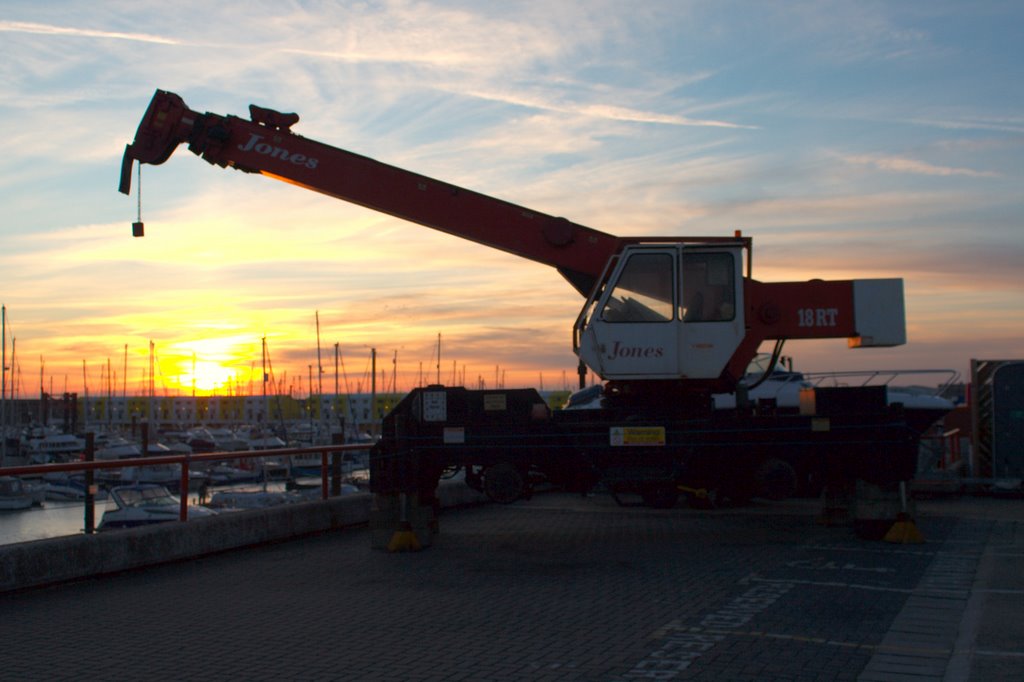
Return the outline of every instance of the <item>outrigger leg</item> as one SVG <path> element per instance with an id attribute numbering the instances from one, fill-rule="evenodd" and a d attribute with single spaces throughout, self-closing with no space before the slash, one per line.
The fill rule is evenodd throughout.
<path id="1" fill-rule="evenodd" d="M 899 487 L 901 510 L 897 515 L 897 519 L 883 539 L 887 542 L 902 544 L 919 544 L 926 541 L 908 512 L 908 508 L 905 481 L 901 481 Z"/>
<path id="2" fill-rule="evenodd" d="M 856 483 L 856 491 L 853 503 L 852 517 L 855 531 L 859 536 L 867 539 L 910 544 L 923 543 L 924 539 L 913 520 L 914 514 L 914 505 L 912 500 L 908 500 L 905 481 L 901 481 L 897 484 L 877 485 L 858 479 Z"/>
<path id="3" fill-rule="evenodd" d="M 408 551 L 417 551 L 430 546 L 437 529 L 437 521 L 435 507 L 432 503 L 422 504 L 419 495 L 415 493 L 378 493 L 374 495 L 369 517 L 372 548 L 391 552 Z"/>

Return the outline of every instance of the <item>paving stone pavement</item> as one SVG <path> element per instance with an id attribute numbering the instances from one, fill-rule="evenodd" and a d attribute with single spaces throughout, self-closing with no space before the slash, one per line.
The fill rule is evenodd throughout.
<path id="1" fill-rule="evenodd" d="M 619 508 L 608 498 L 545 494 L 525 503 L 445 511 L 434 546 L 420 553 L 389 554 L 371 549 L 367 529 L 337 532 L 79 582 L 0 595 L 0 666 L 4 679 L 217 680 L 793 680 L 1024 680 L 1024 501 L 965 498 L 920 502 L 918 524 L 929 542 L 919 546 L 862 542 L 847 528 L 817 525 L 814 501 L 800 500 L 713 511 Z"/>

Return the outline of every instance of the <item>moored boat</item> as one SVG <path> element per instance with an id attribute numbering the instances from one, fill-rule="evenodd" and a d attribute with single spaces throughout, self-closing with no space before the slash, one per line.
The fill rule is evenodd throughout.
<path id="1" fill-rule="evenodd" d="M 155 484 L 138 484 L 126 486 L 118 486 L 110 490 L 109 504 L 114 505 L 105 511 L 98 527 L 99 531 L 121 528 L 127 528 L 175 521 L 179 519 L 181 501 L 164 486 Z M 191 506 L 188 510 L 189 518 L 205 517 L 215 515 L 216 511 L 200 506 Z"/>
<path id="2" fill-rule="evenodd" d="M 44 475 L 42 481 L 46 500 L 57 501 L 74 501 L 83 500 L 86 496 L 86 488 L 84 474 L 72 474 L 64 472 L 52 472 Z M 93 498 L 99 500 L 106 499 L 106 491 L 98 487 Z"/>
<path id="3" fill-rule="evenodd" d="M 801 393 L 810 389 L 840 386 L 884 386 L 887 404 L 902 406 L 909 428 L 921 434 L 956 407 L 953 402 L 939 394 L 941 390 L 950 385 L 958 374 L 951 370 L 875 370 L 807 373 L 774 368 L 765 379 L 764 375 L 768 364 L 760 354 L 751 364 L 743 381 L 753 387 L 748 390 L 748 400 L 753 404 L 769 400 L 779 412 L 797 412 L 802 408 Z M 563 409 L 598 409 L 602 407 L 604 386 L 599 383 L 580 390 L 570 396 Z M 944 376 L 948 380 L 929 393 L 909 387 L 890 385 L 895 378 L 910 376 Z M 714 408 L 718 410 L 736 409 L 737 393 L 719 393 L 712 396 Z"/>
<path id="4" fill-rule="evenodd" d="M 0 477 L 0 510 L 9 511 L 29 509 L 33 504 L 33 494 L 25 486 L 22 480 L 16 477 L 10 476 Z"/>
<path id="5" fill-rule="evenodd" d="M 61 433 L 49 428 L 36 428 L 22 444 L 22 453 L 29 464 L 41 464 L 57 462 L 66 462 L 79 458 L 84 450 L 85 441 L 72 434 Z"/>

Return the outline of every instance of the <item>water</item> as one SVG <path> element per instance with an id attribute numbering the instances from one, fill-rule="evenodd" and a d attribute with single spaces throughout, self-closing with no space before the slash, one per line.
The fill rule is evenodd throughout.
<path id="1" fill-rule="evenodd" d="M 4 545 L 21 542 L 83 533 L 85 506 L 82 501 L 46 501 L 42 507 L 32 507 L 26 510 L 8 511 L 0 511 L 0 545 Z M 94 502 L 95 523 L 98 524 L 107 505 L 106 501 Z"/>
<path id="2" fill-rule="evenodd" d="M 80 534 L 84 533 L 85 517 L 85 501 L 56 501 L 46 500 L 42 507 L 34 506 L 25 510 L 6 511 L 0 510 L 0 545 L 57 537 Z M 112 501 L 100 500 L 94 502 L 94 526 L 98 526 L 107 507 L 117 508 Z M 197 495 L 191 494 L 189 504 L 198 504 Z"/>
<path id="3" fill-rule="evenodd" d="M 54 501 L 46 500 L 42 507 L 34 506 L 25 510 L 5 511 L 0 509 L 0 545 L 7 545 L 21 542 L 80 534 L 84 532 L 85 505 L 83 501 Z M 249 484 L 211 488 L 211 494 L 216 490 L 261 490 L 280 491 L 285 490 L 285 482 L 273 482 L 265 485 Z M 107 507 L 117 508 L 111 500 L 94 501 L 94 525 L 98 526 Z M 198 504 L 197 494 L 189 494 L 189 504 Z"/>

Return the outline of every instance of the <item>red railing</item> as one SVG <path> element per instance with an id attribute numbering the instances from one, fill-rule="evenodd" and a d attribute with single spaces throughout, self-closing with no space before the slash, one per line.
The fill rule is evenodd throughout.
<path id="1" fill-rule="evenodd" d="M 195 463 L 262 458 L 289 457 L 320 453 L 321 498 L 325 500 L 329 498 L 329 481 L 332 473 L 328 460 L 330 454 L 348 451 L 366 450 L 372 447 L 372 443 L 329 445 L 261 450 L 235 451 L 149 456 L 109 460 L 92 460 L 92 434 L 87 434 L 86 451 L 81 460 L 71 462 L 9 467 L 0 468 L 0 476 L 40 476 L 50 473 L 84 471 L 87 475 L 87 510 L 86 533 L 92 532 L 93 524 L 89 522 L 90 498 L 97 491 L 91 480 L 90 472 L 102 469 L 115 469 L 172 464 L 181 464 L 180 493 L 180 520 L 187 521 L 188 497 L 190 475 L 190 466 Z"/>
<path id="2" fill-rule="evenodd" d="M 920 438 L 924 442 L 933 442 L 938 454 L 935 460 L 935 467 L 940 471 L 955 470 L 961 463 L 961 432 L 959 428 L 954 428 L 940 433 L 925 434 Z"/>

